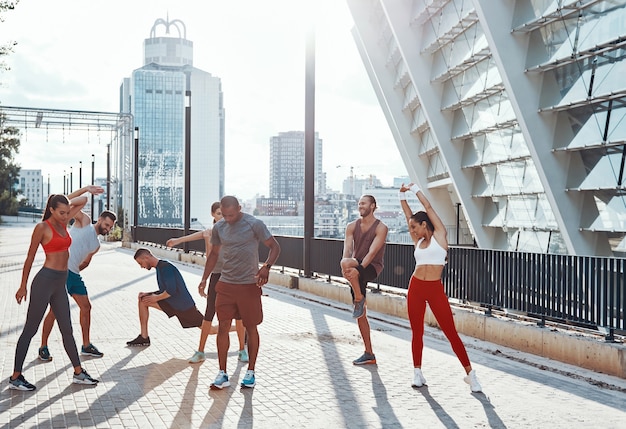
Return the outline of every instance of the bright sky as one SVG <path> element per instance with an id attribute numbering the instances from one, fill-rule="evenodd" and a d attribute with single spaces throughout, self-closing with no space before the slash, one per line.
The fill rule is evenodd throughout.
<path id="1" fill-rule="evenodd" d="M 15 51 L 5 59 L 11 70 L 0 73 L 0 104 L 12 106 L 115 112 L 119 111 L 119 89 L 122 79 L 143 65 L 143 44 L 157 18 L 179 19 L 186 24 L 187 38 L 194 43 L 194 66 L 221 78 L 226 112 L 226 193 L 246 199 L 258 194 L 269 194 L 269 138 L 283 131 L 304 130 L 305 36 L 311 17 L 316 16 L 316 130 L 324 142 L 324 167 L 330 187 L 339 191 L 352 166 L 357 177 L 374 174 L 386 185 L 391 185 L 393 177 L 406 175 L 405 168 L 363 65 L 350 31 L 354 24 L 346 3 L 341 0 L 204 0 L 110 0 L 106 2 L 61 0 L 21 0 L 14 11 L 6 12 L 0 26 L 0 43 L 18 41 Z M 94 131 L 87 133 L 69 132 L 46 136 L 31 129 L 24 134 L 18 161 L 24 169 L 42 169 L 45 180 L 50 173 L 53 193 L 62 191 L 63 170 L 73 169 L 76 188 L 79 161 L 83 161 L 83 185 L 90 176 L 91 152 L 96 154 L 96 176 L 105 177 L 106 144 L 111 138 Z M 162 25 L 156 35 L 164 35 Z"/>

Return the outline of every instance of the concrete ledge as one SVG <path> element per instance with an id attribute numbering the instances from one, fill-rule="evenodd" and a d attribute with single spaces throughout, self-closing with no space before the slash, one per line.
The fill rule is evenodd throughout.
<path id="1" fill-rule="evenodd" d="M 608 343 L 598 338 L 572 331 L 547 327 L 540 327 L 535 324 L 497 316 L 489 316 L 471 309 L 452 305 L 456 328 L 459 333 L 528 353 L 614 376 L 626 379 L 626 345 L 618 343 Z M 348 285 L 317 279 L 304 278 L 291 274 L 272 271 L 270 275 L 270 283 L 289 288 L 295 288 L 320 297 L 350 305 L 351 297 Z M 379 293 L 368 292 L 367 309 L 401 318 L 408 319 L 406 305 L 406 293 L 399 291 L 383 290 Z M 130 243 L 130 248 L 149 247 L 155 256 L 191 264 L 204 265 L 205 261 L 204 256 L 191 254 L 160 247 L 146 246 Z M 427 306 L 425 321 L 429 326 L 438 327 L 436 320 Z"/>

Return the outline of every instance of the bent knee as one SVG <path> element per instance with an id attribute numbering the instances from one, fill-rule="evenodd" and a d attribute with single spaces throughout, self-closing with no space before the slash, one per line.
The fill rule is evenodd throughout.
<path id="1" fill-rule="evenodd" d="M 343 258 L 340 263 L 340 265 L 342 269 L 351 268 L 358 266 L 358 261 L 354 258 Z"/>

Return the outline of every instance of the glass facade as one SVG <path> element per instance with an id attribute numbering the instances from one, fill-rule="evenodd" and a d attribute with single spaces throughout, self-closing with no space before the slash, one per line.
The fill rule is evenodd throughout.
<path id="1" fill-rule="evenodd" d="M 450 198 L 432 198 L 444 218 L 454 212 L 453 207 L 460 203 L 465 220 L 480 247 L 522 251 L 598 255 L 623 255 L 626 247 L 626 189 L 624 185 L 626 150 L 626 5 L 624 1 L 523 0 L 500 2 L 489 0 L 347 0 L 355 21 L 354 37 L 391 126 L 398 131 L 396 139 L 402 153 L 417 154 L 404 160 L 411 177 L 435 197 L 448 193 Z"/>
<path id="2" fill-rule="evenodd" d="M 139 164 L 139 176 L 138 183 L 139 189 L 138 222 L 143 225 L 179 225 L 183 224 L 184 167 L 184 124 L 186 75 L 181 71 L 152 70 L 147 66 L 134 72 L 132 76 L 133 85 L 135 125 L 140 131 L 138 160 Z"/>

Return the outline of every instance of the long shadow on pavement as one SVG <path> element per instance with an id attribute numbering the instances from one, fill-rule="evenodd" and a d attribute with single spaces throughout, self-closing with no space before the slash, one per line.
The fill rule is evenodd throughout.
<path id="1" fill-rule="evenodd" d="M 328 341 L 328 335 L 332 333 L 326 320 L 327 314 L 324 312 L 313 310 L 302 302 L 302 307 L 309 311 L 315 327 L 318 338 L 324 352 L 323 354 L 328 370 L 336 379 L 345 380 L 349 379 L 342 366 L 336 364 L 341 358 L 334 341 Z M 354 407 L 358 407 L 358 401 L 352 389 L 346 389 L 338 383 L 333 383 L 332 385 L 335 392 L 335 397 L 340 406 L 344 422 L 344 427 L 367 427 L 368 423 L 363 418 L 361 412 L 355 412 Z M 350 409 L 344 404 L 352 404 Z"/>
<path id="2" fill-rule="evenodd" d="M 213 400 L 212 404 L 202 422 L 199 426 L 203 428 L 209 427 L 216 428 L 221 428 L 224 422 L 224 418 L 230 399 L 235 391 L 235 388 L 242 366 L 238 364 L 236 369 L 229 379 L 232 387 L 221 390 L 209 390 L 209 395 Z"/>
<path id="3" fill-rule="evenodd" d="M 427 386 L 426 385 L 419 388 L 413 388 L 420 392 L 433 411 L 437 417 L 446 428 L 451 429 L 459 429 L 458 424 L 454 420 L 434 398 L 430 394 Z"/>
<path id="4" fill-rule="evenodd" d="M 99 393 L 96 401 L 105 412 L 101 414 L 93 414 L 89 408 L 76 414 L 76 419 L 83 421 L 93 421 L 95 426 L 105 423 L 109 418 L 117 417 L 119 413 L 179 372 L 189 367 L 187 360 L 177 359 L 171 359 L 161 364 L 153 363 L 141 366 L 125 369 L 126 365 L 142 350 L 131 351 L 128 356 L 119 361 L 102 375 L 101 380 L 109 382 L 115 382 L 115 386 L 107 392 Z M 36 404 L 24 414 L 32 418 L 56 402 L 78 390 L 86 388 L 100 389 L 104 386 L 84 386 L 72 385 L 43 403 Z M 54 416 L 48 420 L 42 420 L 38 421 L 38 427 L 57 427 L 60 417 Z M 21 416 L 15 418 L 9 422 L 9 427 L 17 426 L 23 420 Z M 120 380 L 136 379 L 137 383 L 120 382 Z M 108 398 L 111 404 L 106 403 Z M 64 415 L 65 420 L 69 417 Z"/>
<path id="5" fill-rule="evenodd" d="M 517 377 L 580 396 L 585 399 L 622 411 L 624 406 L 622 400 L 616 398 L 612 393 L 590 384 L 588 389 L 579 389 L 581 381 L 547 371 L 537 369 L 531 364 L 520 366 L 518 360 L 513 361 L 501 354 L 494 354 L 474 346 L 469 341 L 464 341 L 472 362 L 485 366 L 491 369 L 509 374 L 516 373 Z M 320 298 L 310 294 L 303 297 L 288 290 L 280 287 L 271 287 L 271 291 L 276 292 L 272 298 L 280 300 L 279 296 L 283 295 L 295 298 L 293 304 L 311 311 L 311 305 L 316 305 L 323 310 L 317 313 L 326 313 L 328 306 L 338 311 L 344 310 L 343 304 L 338 303 L 330 305 L 326 303 Z M 410 339 L 410 328 L 406 320 L 406 327 L 390 323 L 375 314 L 369 313 L 368 317 L 373 332 L 383 327 L 386 334 L 402 339 Z M 448 341 L 440 330 L 427 327 L 424 334 L 424 346 L 455 357 Z M 471 354 L 472 349 L 478 350 L 481 354 Z M 488 393 L 488 379 L 483 385 Z M 391 329 L 386 329 L 390 326 L 395 326 Z M 332 314 L 328 317 L 337 317 Z M 349 311 L 346 306 L 345 311 Z"/>
<path id="6" fill-rule="evenodd" d="M 370 372 L 372 380 L 372 390 L 376 403 L 374 410 L 379 417 L 381 427 L 390 428 L 401 428 L 403 427 L 390 404 L 387 393 L 387 391 L 379 374 L 377 365 L 369 365 L 359 367 Z"/>

